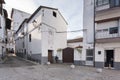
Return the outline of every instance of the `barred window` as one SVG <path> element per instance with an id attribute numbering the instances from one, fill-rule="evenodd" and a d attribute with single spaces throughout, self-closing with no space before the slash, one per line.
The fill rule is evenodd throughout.
<path id="1" fill-rule="evenodd" d="M 96 5 L 99 6 L 107 4 L 109 4 L 109 0 L 96 0 Z"/>
<path id="2" fill-rule="evenodd" d="M 114 27 L 109 29 L 109 34 L 113 34 L 118 33 L 118 27 Z"/>

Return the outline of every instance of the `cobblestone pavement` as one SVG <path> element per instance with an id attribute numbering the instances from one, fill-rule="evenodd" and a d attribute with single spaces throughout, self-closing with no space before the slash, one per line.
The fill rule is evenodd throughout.
<path id="1" fill-rule="evenodd" d="M 33 65 L 33 63 L 30 64 L 28 61 L 28 64 L 25 60 L 25 62 L 18 59 L 16 59 L 13 57 L 16 61 L 11 61 L 12 63 L 16 63 L 16 65 L 15 66 L 3 67 L 0 68 L 0 80 L 120 80 L 120 71 L 114 70 L 106 70 L 106 69 L 101 73 L 97 73 L 95 68 L 89 67 L 80 66 L 76 66 L 75 69 L 71 69 L 70 65 L 66 64 L 58 64 L 42 65 Z M 8 63 L 10 64 L 10 62 Z M 22 63 L 26 63 L 24 64 Z M 17 65 L 19 66 L 16 66 Z"/>
<path id="2" fill-rule="evenodd" d="M 21 58 L 11 55 L 9 56 L 8 56 L 5 62 L 1 64 L 0 63 L 0 68 L 14 67 L 18 67 L 29 66 L 35 65 L 35 64 L 29 61 L 24 60 Z"/>

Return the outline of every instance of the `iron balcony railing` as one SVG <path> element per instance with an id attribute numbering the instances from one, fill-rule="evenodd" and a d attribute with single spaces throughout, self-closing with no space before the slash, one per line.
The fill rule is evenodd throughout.
<path id="1" fill-rule="evenodd" d="M 111 38 L 119 38 L 120 36 L 120 32 L 112 34 L 108 33 L 110 32 L 108 31 L 104 32 L 96 32 L 95 37 L 96 39 L 100 39 Z"/>

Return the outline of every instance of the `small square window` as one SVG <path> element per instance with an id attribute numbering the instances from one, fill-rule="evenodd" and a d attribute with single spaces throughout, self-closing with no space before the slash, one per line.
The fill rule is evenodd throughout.
<path id="1" fill-rule="evenodd" d="M 57 17 L 57 13 L 53 11 L 53 16 L 56 17 Z"/>
<path id="2" fill-rule="evenodd" d="M 118 27 L 114 27 L 109 29 L 109 34 L 113 34 L 118 33 Z"/>
<path id="3" fill-rule="evenodd" d="M 98 51 L 99 56 L 101 53 L 101 51 Z"/>

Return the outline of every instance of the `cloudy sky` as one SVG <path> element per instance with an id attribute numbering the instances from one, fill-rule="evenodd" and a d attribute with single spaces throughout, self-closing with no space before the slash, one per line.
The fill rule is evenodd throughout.
<path id="1" fill-rule="evenodd" d="M 58 8 L 61 13 L 64 17 L 68 23 L 68 31 L 79 30 L 83 29 L 82 28 L 83 22 L 83 18 L 82 20 L 83 16 L 83 0 L 5 0 L 6 3 L 4 7 L 8 10 L 9 14 L 11 12 L 11 8 L 15 8 L 32 14 L 40 5 L 47 6 L 51 7 Z M 68 39 L 75 38 L 81 36 L 82 36 L 82 32 L 76 32 L 74 33 L 68 33 Z"/>

